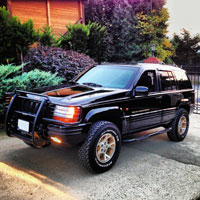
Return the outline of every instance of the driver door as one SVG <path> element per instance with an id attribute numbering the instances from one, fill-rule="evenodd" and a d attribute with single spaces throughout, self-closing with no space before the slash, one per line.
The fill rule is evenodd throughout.
<path id="1" fill-rule="evenodd" d="M 155 70 L 144 71 L 136 86 L 143 86 L 148 87 L 149 91 L 148 95 L 142 96 L 137 96 L 133 97 L 129 105 L 129 119 L 128 117 L 129 123 L 129 130 L 134 132 L 136 131 L 143 130 L 149 128 L 154 127 L 159 124 L 160 124 L 162 115 L 161 104 L 162 97 L 157 93 L 159 93 L 158 82 Z"/>

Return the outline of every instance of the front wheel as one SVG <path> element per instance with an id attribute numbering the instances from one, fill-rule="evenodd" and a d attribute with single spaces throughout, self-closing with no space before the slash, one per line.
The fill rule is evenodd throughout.
<path id="1" fill-rule="evenodd" d="M 176 142 L 180 141 L 184 140 L 184 139 L 186 136 L 188 132 L 189 126 L 189 117 L 188 112 L 184 109 L 182 108 L 177 111 L 176 116 L 173 121 L 172 124 L 172 129 L 166 134 L 168 134 L 168 138 L 173 141 L 178 141 Z"/>
<path id="2" fill-rule="evenodd" d="M 108 170 L 114 165 L 118 158 L 120 152 L 121 144 L 121 135 L 119 130 L 116 125 L 110 122 L 106 121 L 98 121 L 93 124 L 90 129 L 88 133 L 88 136 L 86 140 L 79 150 L 79 158 L 82 164 L 87 168 L 92 171 L 99 173 L 104 172 Z"/>

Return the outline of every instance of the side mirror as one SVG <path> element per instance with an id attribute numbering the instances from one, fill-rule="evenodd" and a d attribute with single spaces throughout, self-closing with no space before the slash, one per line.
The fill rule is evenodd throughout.
<path id="1" fill-rule="evenodd" d="M 135 90 L 135 96 L 144 96 L 148 95 L 149 91 L 148 87 L 142 86 L 137 86 Z"/>

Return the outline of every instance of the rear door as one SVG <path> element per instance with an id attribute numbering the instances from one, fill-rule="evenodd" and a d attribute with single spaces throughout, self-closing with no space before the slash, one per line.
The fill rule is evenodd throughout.
<path id="1" fill-rule="evenodd" d="M 171 122 L 175 116 L 176 111 L 177 109 L 177 105 L 178 101 L 180 101 L 182 97 L 181 92 L 178 92 L 177 89 L 175 78 L 172 72 L 170 71 L 159 71 L 160 76 L 160 85 L 162 98 L 161 99 L 162 117 L 161 121 L 163 122 L 161 123 L 166 123 L 166 124 Z"/>

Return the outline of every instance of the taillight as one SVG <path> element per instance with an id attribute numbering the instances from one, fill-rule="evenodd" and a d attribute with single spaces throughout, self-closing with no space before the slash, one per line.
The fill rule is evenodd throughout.
<path id="1" fill-rule="evenodd" d="M 68 107 L 60 106 L 56 106 L 54 112 L 53 119 L 67 123 L 74 123 L 79 121 L 80 117 L 81 109 L 78 107 Z"/>

